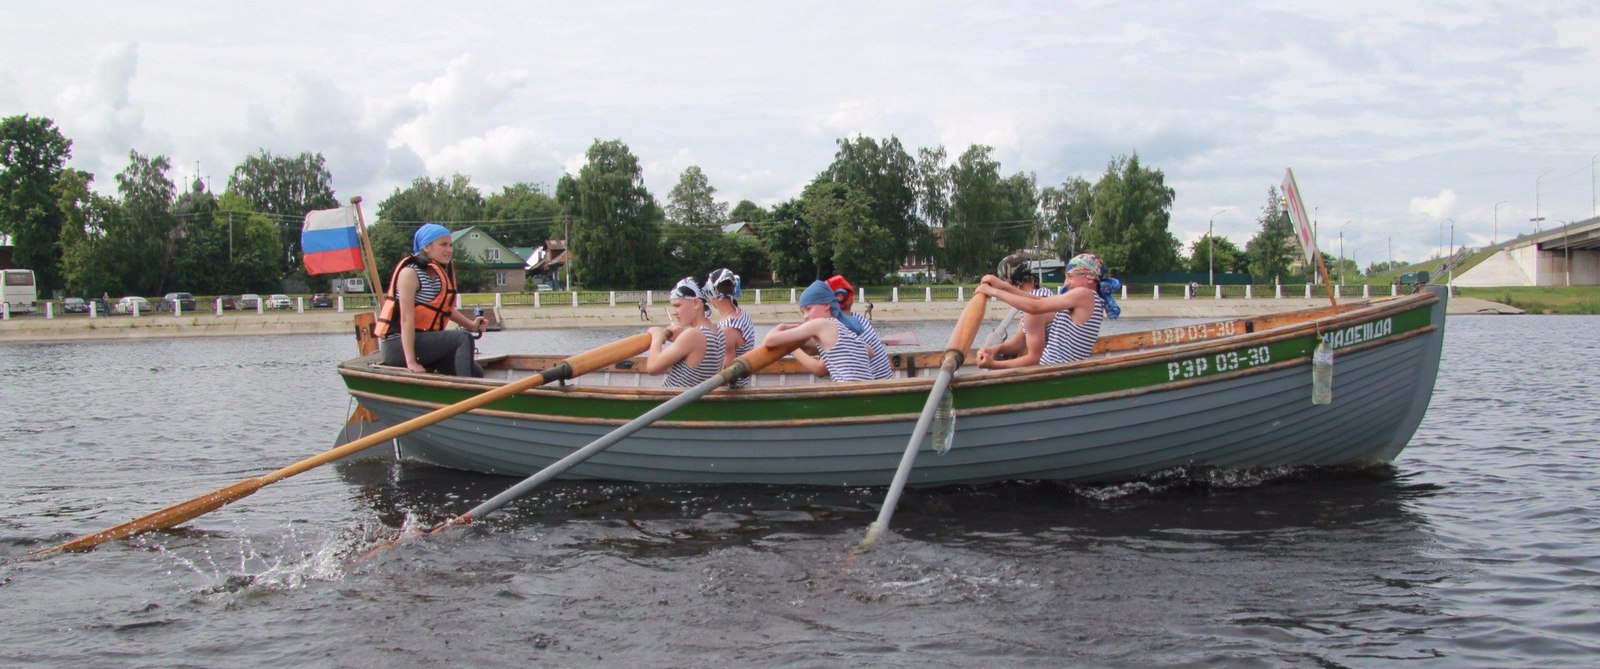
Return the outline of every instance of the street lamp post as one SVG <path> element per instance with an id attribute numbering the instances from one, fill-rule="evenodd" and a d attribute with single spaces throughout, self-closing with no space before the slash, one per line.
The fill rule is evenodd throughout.
<path id="1" fill-rule="evenodd" d="M 1228 210 L 1225 208 L 1213 214 L 1208 221 L 1208 285 L 1214 286 L 1214 217 Z"/>
<path id="2" fill-rule="evenodd" d="M 1544 177 L 1554 171 L 1554 167 L 1539 176 L 1536 180 L 1536 201 L 1535 216 L 1532 220 L 1536 225 L 1536 233 L 1541 232 L 1540 225 L 1544 219 L 1540 214 L 1540 183 Z"/>
<path id="3" fill-rule="evenodd" d="M 1509 203 L 1509 201 L 1498 201 L 1495 205 L 1494 214 L 1495 218 L 1494 225 L 1494 235 L 1491 246 L 1497 244 L 1498 224 L 1498 213 L 1500 205 Z"/>
<path id="4" fill-rule="evenodd" d="M 1454 258 L 1455 253 L 1454 246 L 1454 228 L 1455 222 L 1450 218 L 1450 251 L 1451 259 L 1449 260 L 1448 269 L 1447 286 L 1453 287 L 1453 280 Z"/>
<path id="5" fill-rule="evenodd" d="M 1344 263 L 1343 228 L 1351 222 L 1347 220 L 1346 223 L 1341 225 L 1339 229 L 1340 261 L 1339 259 L 1339 286 L 1345 285 L 1347 272 Z"/>

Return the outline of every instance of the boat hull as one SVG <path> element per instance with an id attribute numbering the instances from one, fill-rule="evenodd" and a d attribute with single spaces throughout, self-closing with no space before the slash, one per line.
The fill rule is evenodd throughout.
<path id="1" fill-rule="evenodd" d="M 1442 348 L 1445 300 L 1436 295 L 1296 325 L 1103 357 L 1071 365 L 1007 372 L 985 372 L 965 367 L 952 385 L 957 411 L 955 446 L 943 456 L 920 449 L 909 483 L 931 485 L 1025 479 L 1094 482 L 1124 480 L 1175 467 L 1247 468 L 1384 462 L 1394 459 L 1409 441 L 1427 408 Z M 672 483 L 761 483 L 838 486 L 885 486 L 892 479 L 931 383 L 923 378 L 795 389 L 722 390 L 659 421 L 568 471 L 565 477 Z M 526 476 L 567 455 L 670 396 L 669 390 L 616 391 L 573 387 L 535 390 L 400 437 L 396 449 L 402 457 L 465 470 Z M 355 398 L 387 424 L 396 424 L 477 392 L 472 388 L 419 390 L 422 381 L 350 371 L 344 374 Z M 1326 405 L 1312 404 L 1310 353 L 1322 333 L 1336 344 L 1334 401 Z"/>

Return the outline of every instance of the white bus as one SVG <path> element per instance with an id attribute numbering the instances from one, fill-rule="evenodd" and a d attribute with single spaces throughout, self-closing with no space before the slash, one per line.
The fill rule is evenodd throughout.
<path id="1" fill-rule="evenodd" d="M 0 280 L 0 302 L 4 302 L 12 313 L 30 313 L 36 310 L 37 304 L 37 292 L 33 270 L 17 269 L 0 270 L 3 274 L 3 280 Z"/>

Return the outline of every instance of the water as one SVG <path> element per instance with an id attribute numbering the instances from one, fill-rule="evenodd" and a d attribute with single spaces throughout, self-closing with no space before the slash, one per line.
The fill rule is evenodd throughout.
<path id="1" fill-rule="evenodd" d="M 1600 646 L 1600 559 L 1593 548 L 1600 500 L 1591 379 L 1600 317 L 1452 317 L 1443 367 L 1429 416 L 1394 467 L 1362 472 L 1173 472 L 1144 481 L 1095 488 L 1032 482 L 905 492 L 891 534 L 853 561 L 845 556 L 875 516 L 884 490 L 553 483 L 481 525 L 408 544 L 350 570 L 344 558 L 404 525 L 437 522 L 507 488 L 513 480 L 378 462 L 323 467 L 276 484 L 177 530 L 38 561 L 15 561 L 26 551 L 106 527 L 327 449 L 350 404 L 331 366 L 354 347 L 344 336 L 299 336 L 0 346 L 0 557 L 0 666 L 50 667 L 469 666 L 1284 666 L 1591 666 Z M 623 332 L 531 331 L 488 335 L 483 352 L 571 352 L 613 340 Z M 949 324 L 910 325 L 927 350 L 942 346 Z"/>

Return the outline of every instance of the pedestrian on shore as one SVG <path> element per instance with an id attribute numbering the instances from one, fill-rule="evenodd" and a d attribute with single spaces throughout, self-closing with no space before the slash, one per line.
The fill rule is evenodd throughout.
<path id="1" fill-rule="evenodd" d="M 652 375 L 666 374 L 665 387 L 691 387 L 711 378 L 722 370 L 726 346 L 722 333 L 708 320 L 708 309 L 704 292 L 695 277 L 684 277 L 670 291 L 670 307 L 675 323 L 667 327 L 653 326 L 647 330 L 651 336 L 650 348 L 645 362 L 645 372 Z"/>
<path id="2" fill-rule="evenodd" d="M 651 321 L 647 307 L 647 301 L 645 296 L 641 295 L 638 302 L 638 308 L 641 320 L 644 321 Z"/>
<path id="3" fill-rule="evenodd" d="M 432 372 L 460 376 L 484 377 L 483 369 L 473 359 L 473 340 L 468 331 L 482 333 L 488 324 L 483 317 L 470 318 L 455 309 L 458 290 L 452 261 L 453 241 L 449 229 L 435 223 L 425 223 L 414 234 L 413 253 L 400 261 L 393 270 L 386 294 L 378 315 L 374 335 L 380 339 L 380 350 L 384 364 L 404 367 L 413 372 Z M 452 321 L 467 329 L 445 330 Z"/>

